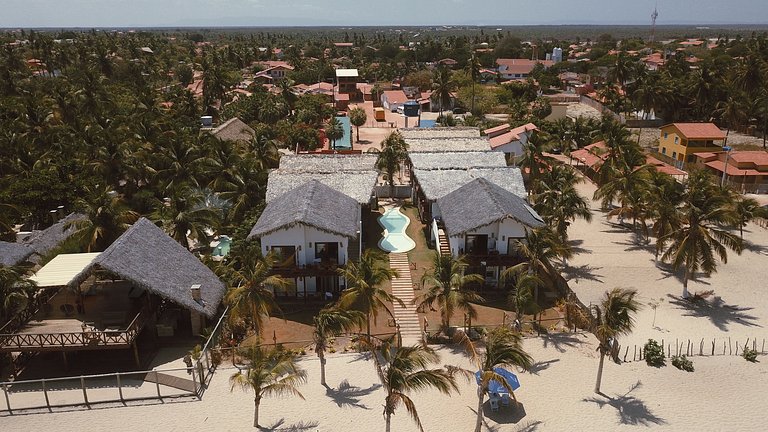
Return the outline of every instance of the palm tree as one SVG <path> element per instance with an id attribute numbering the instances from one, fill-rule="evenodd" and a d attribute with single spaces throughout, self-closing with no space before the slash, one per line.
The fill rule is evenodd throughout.
<path id="1" fill-rule="evenodd" d="M 586 199 L 579 194 L 575 187 L 576 183 L 583 181 L 581 177 L 577 176 L 574 170 L 564 166 L 556 165 L 542 175 L 542 179 L 538 181 L 534 188 L 534 193 L 532 197 L 533 207 L 544 220 L 560 237 L 563 243 L 568 242 L 567 227 L 579 217 L 590 223 L 592 214 Z"/>
<path id="2" fill-rule="evenodd" d="M 225 297 L 225 301 L 231 310 L 230 319 L 235 320 L 241 319 L 250 324 L 258 336 L 267 318 L 275 312 L 281 312 L 275 300 L 274 293 L 275 289 L 283 289 L 288 286 L 289 282 L 280 276 L 271 273 L 277 258 L 271 253 L 262 257 L 256 246 L 253 246 L 242 255 L 234 258 L 225 270 L 225 277 L 231 287 Z"/>
<path id="3" fill-rule="evenodd" d="M 389 342 L 379 343 L 378 349 L 372 351 L 376 370 L 387 395 L 385 399 L 384 410 L 386 424 L 385 431 L 390 432 L 391 428 L 391 417 L 399 406 L 403 405 L 421 431 L 424 431 L 415 405 L 408 394 L 414 391 L 436 388 L 443 394 L 450 394 L 451 390 L 459 391 L 455 375 L 460 371 L 456 368 L 427 369 L 430 365 L 439 362 L 439 357 L 434 350 L 426 346 L 417 346 L 393 348 Z M 365 345 L 373 345 L 369 337 Z"/>
<path id="4" fill-rule="evenodd" d="M 599 343 L 600 360 L 595 389 L 595 393 L 600 393 L 600 388 L 605 356 L 611 353 L 613 345 L 617 343 L 617 337 L 630 333 L 634 325 L 634 314 L 641 308 L 640 304 L 635 298 L 637 291 L 615 288 L 606 293 L 600 305 L 593 306 L 593 330 Z"/>
<path id="5" fill-rule="evenodd" d="M 401 164 L 408 158 L 408 145 L 399 132 L 395 131 L 388 136 L 382 143 L 382 149 L 378 157 L 376 165 L 378 170 L 384 170 L 387 174 L 387 179 L 390 186 L 390 195 L 394 196 L 394 178 L 395 172 L 399 171 Z"/>
<path id="6" fill-rule="evenodd" d="M 731 130 L 739 127 L 748 117 L 746 110 L 743 94 L 733 86 L 729 89 L 727 98 L 718 102 L 715 112 L 727 126 L 726 135 L 724 142 L 724 147 L 726 144 Z"/>
<path id="7" fill-rule="evenodd" d="M 441 65 L 435 72 L 433 78 L 432 91 L 433 89 L 433 97 L 436 97 L 438 103 L 440 108 L 439 111 L 439 117 L 442 119 L 444 107 L 450 105 L 451 97 L 451 93 L 455 87 L 455 82 L 451 76 L 451 71 L 447 68 Z"/>
<path id="8" fill-rule="evenodd" d="M 174 190 L 169 198 L 159 204 L 153 215 L 155 219 L 160 221 L 167 232 L 185 248 L 190 249 L 190 240 L 194 240 L 199 246 L 208 247 L 209 237 L 205 230 L 218 227 L 221 216 L 221 209 L 210 207 L 206 205 L 204 196 L 201 191 L 183 187 L 178 190 Z"/>
<path id="9" fill-rule="evenodd" d="M 683 299 L 688 297 L 688 282 L 700 269 L 708 276 L 717 270 L 717 256 L 723 263 L 727 263 L 727 249 L 740 253 L 742 248 L 742 240 L 722 227 L 733 224 L 737 220 L 730 198 L 726 192 L 719 188 L 709 174 L 704 171 L 694 171 L 689 175 L 680 210 L 680 227 L 659 239 L 665 251 L 662 256 L 662 261 L 671 262 L 674 270 L 684 269 L 683 286 Z"/>
<path id="10" fill-rule="evenodd" d="M 418 303 L 419 310 L 432 309 L 434 302 L 439 305 L 441 312 L 441 328 L 446 334 L 450 326 L 450 321 L 456 309 L 463 311 L 472 319 L 477 318 L 477 312 L 472 303 L 483 302 L 484 298 L 473 292 L 468 290 L 467 286 L 473 283 L 483 283 L 484 279 L 478 274 L 465 274 L 468 265 L 464 257 L 455 258 L 450 255 L 442 255 L 435 253 L 433 257 L 432 270 L 424 274 L 422 278 L 422 285 L 430 287 L 425 293 L 414 299 L 414 303 Z"/>
<path id="11" fill-rule="evenodd" d="M 393 314 L 386 305 L 395 301 L 404 306 L 403 301 L 392 295 L 380 286 L 397 275 L 397 271 L 388 267 L 383 254 L 375 249 L 366 249 L 358 262 L 351 261 L 343 268 L 339 268 L 338 272 L 347 282 L 347 288 L 343 291 L 339 301 L 339 308 L 347 310 L 356 310 L 365 314 L 366 322 L 366 335 L 371 336 L 371 317 L 375 323 L 380 309 L 385 309 L 390 316 Z"/>
<path id="12" fill-rule="evenodd" d="M 28 307 L 33 298 L 35 291 L 36 283 L 24 277 L 23 272 L 18 268 L 12 267 L 8 267 L 0 265 L 0 326 Z"/>
<path id="13" fill-rule="evenodd" d="M 628 217 L 632 217 L 634 227 L 638 219 L 644 220 L 645 217 L 642 206 L 644 202 L 643 197 L 648 186 L 648 174 L 654 168 L 648 164 L 638 168 L 634 168 L 627 165 L 622 165 L 618 170 L 614 171 L 614 175 L 595 191 L 594 195 L 594 199 L 601 200 L 603 208 L 608 208 L 614 199 L 618 199 L 619 203 L 618 207 L 609 211 L 607 215 L 609 217 L 617 216 L 621 219 Z"/>
<path id="14" fill-rule="evenodd" d="M 528 370 L 532 365 L 533 361 L 530 355 L 523 349 L 521 335 L 506 327 L 499 327 L 492 330 L 484 337 L 485 349 L 482 354 L 478 353 L 474 344 L 466 336 L 463 340 L 471 360 L 478 368 L 480 372 L 480 382 L 478 390 L 477 423 L 474 432 L 480 432 L 483 421 L 483 406 L 485 396 L 488 392 L 489 383 L 493 380 L 501 384 L 510 394 L 517 403 L 512 387 L 505 377 L 495 372 L 495 368 L 502 367 L 518 367 Z"/>
<path id="15" fill-rule="evenodd" d="M 326 123 L 325 128 L 325 134 L 328 139 L 332 142 L 331 149 L 336 150 L 336 140 L 343 138 L 344 134 L 344 130 L 343 126 L 339 120 L 335 117 L 331 117 Z"/>
<path id="16" fill-rule="evenodd" d="M 514 290 L 510 291 L 508 298 L 508 303 L 515 311 L 515 319 L 518 321 L 523 313 L 538 313 L 538 306 L 534 299 L 534 292 L 544 283 L 538 276 L 527 273 L 523 273 L 516 276 L 516 286 Z"/>
<path id="17" fill-rule="evenodd" d="M 663 248 L 663 244 L 660 239 L 677 230 L 680 225 L 680 216 L 679 207 L 681 203 L 684 190 L 683 186 L 670 176 L 655 170 L 650 171 L 647 193 L 645 200 L 648 204 L 648 216 L 653 222 L 651 229 L 652 233 L 656 238 L 655 259 L 657 259 Z"/>
<path id="18" fill-rule="evenodd" d="M 760 205 L 755 199 L 746 197 L 738 193 L 734 193 L 733 202 L 733 209 L 737 218 L 737 223 L 739 228 L 740 238 L 743 239 L 743 228 L 751 221 L 755 221 L 762 225 L 768 224 L 768 208 L 760 206 Z"/>
<path id="19" fill-rule="evenodd" d="M 329 345 L 331 339 L 351 330 L 355 327 L 359 327 L 365 319 L 365 315 L 362 312 L 353 310 L 342 310 L 334 308 L 327 308 L 321 310 L 314 318 L 314 323 L 315 327 L 313 335 L 313 339 L 315 343 L 315 351 L 320 360 L 321 370 L 321 384 L 327 388 L 325 367 L 326 363 L 325 352 Z"/>
<path id="20" fill-rule="evenodd" d="M 472 82 L 472 91 L 470 112 L 474 115 L 475 113 L 475 83 L 479 80 L 480 76 L 481 64 L 477 55 L 474 51 L 471 55 L 466 67 L 468 73 Z"/>
<path id="21" fill-rule="evenodd" d="M 528 171 L 528 183 L 534 186 L 542 172 L 546 170 L 548 163 L 551 159 L 543 154 L 546 148 L 549 144 L 549 137 L 541 132 L 534 131 L 523 146 L 522 152 L 522 156 L 518 164 L 523 171 Z M 529 194 L 531 189 L 529 187 Z"/>
<path id="22" fill-rule="evenodd" d="M 360 107 L 356 107 L 349 110 L 348 116 L 349 114 L 350 123 L 356 127 L 356 142 L 360 142 L 359 132 L 359 128 L 365 124 L 367 120 L 367 116 L 365 110 Z"/>
<path id="23" fill-rule="evenodd" d="M 254 394 L 254 418 L 253 427 L 259 427 L 259 409 L 261 401 L 264 397 L 293 395 L 304 399 L 303 395 L 298 391 L 297 386 L 306 382 L 306 372 L 297 365 L 292 353 L 276 349 L 268 350 L 258 345 L 246 348 L 241 353 L 248 362 L 248 368 L 245 372 L 239 371 L 230 376 L 231 392 L 236 386 L 245 391 L 253 390 Z"/>
<path id="24" fill-rule="evenodd" d="M 84 210 L 87 218 L 75 220 L 70 223 L 76 230 L 74 234 L 75 238 L 79 239 L 81 245 L 87 252 L 104 250 L 110 245 L 137 220 L 139 216 L 136 212 L 129 210 L 122 196 L 107 188 L 97 189 L 86 189 L 87 198 L 79 201 L 78 206 Z"/>
<path id="25" fill-rule="evenodd" d="M 517 240 L 517 251 L 526 261 L 504 270 L 501 275 L 502 280 L 510 280 L 518 274 L 526 273 L 537 276 L 542 280 L 554 284 L 557 279 L 558 273 L 553 264 L 555 259 L 571 256 L 571 251 L 567 244 L 562 243 L 556 233 L 548 227 L 536 228 L 538 229 L 527 230 L 524 239 Z M 534 298 L 538 300 L 538 284 L 534 292 Z"/>

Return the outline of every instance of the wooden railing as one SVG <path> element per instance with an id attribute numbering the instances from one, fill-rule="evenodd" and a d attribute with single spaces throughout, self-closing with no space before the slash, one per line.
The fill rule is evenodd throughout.
<path id="1" fill-rule="evenodd" d="M 0 352 L 6 351 L 39 351 L 67 349 L 91 349 L 121 347 L 129 345 L 134 341 L 146 323 L 150 312 L 145 308 L 137 314 L 125 330 L 108 330 L 104 331 L 94 330 L 86 330 L 78 332 L 48 333 L 26 333 L 0 334 Z"/>

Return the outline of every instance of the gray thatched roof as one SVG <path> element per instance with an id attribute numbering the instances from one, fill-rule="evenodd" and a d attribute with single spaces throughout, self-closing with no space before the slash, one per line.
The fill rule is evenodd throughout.
<path id="1" fill-rule="evenodd" d="M 456 236 L 505 219 L 510 218 L 529 228 L 535 228 L 545 225 L 540 216 L 519 196 L 483 178 L 478 178 L 468 183 L 447 195 L 437 201 L 448 236 Z"/>
<path id="2" fill-rule="evenodd" d="M 204 314 L 210 317 L 214 316 L 226 290 L 224 283 L 206 266 L 196 257 L 149 220 L 141 218 L 100 255 L 74 279 L 74 283 L 78 283 L 85 279 L 97 266 L 148 291 L 165 298 L 184 307 Z M 201 303 L 193 300 L 190 288 L 197 284 L 201 286 Z"/>
<path id="3" fill-rule="evenodd" d="M 492 167 L 490 168 L 454 169 L 436 170 L 413 170 L 412 174 L 421 188 L 427 200 L 434 201 L 450 193 L 477 178 L 483 178 L 521 197 L 527 196 L 521 172 L 518 167 Z"/>
<path id="4" fill-rule="evenodd" d="M 234 117 L 210 131 L 213 136 L 224 141 L 243 141 L 247 142 L 252 139 L 255 131 L 249 126 L 238 118 Z"/>
<path id="5" fill-rule="evenodd" d="M 32 248 L 25 244 L 0 241 L 0 265 L 5 266 L 16 266 L 28 259 L 34 252 Z"/>
<path id="6" fill-rule="evenodd" d="M 441 152 L 433 153 L 429 152 L 408 154 L 414 169 L 421 169 L 425 170 L 434 169 L 462 169 L 486 167 L 505 167 L 507 166 L 504 154 L 500 152 Z"/>
<path id="7" fill-rule="evenodd" d="M 364 171 L 375 170 L 375 166 L 378 155 L 367 153 L 362 154 L 347 155 L 333 154 L 292 154 L 281 157 L 280 162 L 280 169 L 287 170 L 321 173 L 330 173 L 342 171 Z"/>
<path id="8" fill-rule="evenodd" d="M 485 138 L 447 137 L 440 138 L 407 138 L 405 140 L 408 145 L 408 150 L 409 154 L 424 152 L 468 152 L 491 151 L 490 143 Z"/>
<path id="9" fill-rule="evenodd" d="M 312 180 L 294 189 L 289 191 L 269 202 L 256 224 L 250 232 L 249 237 L 260 237 L 278 230 L 289 228 L 300 224 L 314 228 L 318 230 L 352 238 L 356 236 L 360 214 L 359 205 L 355 200 L 340 192 L 327 186 L 316 180 Z"/>
<path id="10" fill-rule="evenodd" d="M 476 138 L 480 137 L 480 131 L 478 128 L 468 127 L 435 127 L 433 128 L 409 128 L 399 129 L 400 134 L 406 139 L 437 138 Z"/>
<path id="11" fill-rule="evenodd" d="M 72 225 L 73 222 L 86 219 L 86 215 L 75 213 L 71 213 L 53 225 L 41 231 L 36 231 L 23 239 L 24 243 L 30 246 L 38 256 L 42 256 L 46 254 L 57 247 L 77 231 L 77 227 Z"/>
<path id="12" fill-rule="evenodd" d="M 379 175 L 376 170 L 360 171 L 345 171 L 320 173 L 281 169 L 270 171 L 268 181 L 266 199 L 267 203 L 286 193 L 312 180 L 316 180 L 352 198 L 359 204 L 367 204 L 370 200 Z"/>

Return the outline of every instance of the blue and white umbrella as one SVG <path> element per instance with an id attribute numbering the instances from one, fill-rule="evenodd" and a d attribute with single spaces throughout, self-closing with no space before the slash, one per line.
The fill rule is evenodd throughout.
<path id="1" fill-rule="evenodd" d="M 520 382 L 515 374 L 507 370 L 497 366 L 494 370 L 495 373 L 501 376 L 506 380 L 508 385 L 514 390 L 520 389 Z M 495 380 L 491 380 L 488 385 L 488 393 L 495 393 L 500 395 L 509 394 L 508 390 L 499 382 Z M 480 385 L 482 381 L 482 371 L 478 371 L 475 373 L 477 384 Z"/>

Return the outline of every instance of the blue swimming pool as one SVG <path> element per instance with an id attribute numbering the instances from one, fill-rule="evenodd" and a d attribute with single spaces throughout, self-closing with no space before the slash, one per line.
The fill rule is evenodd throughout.
<path id="1" fill-rule="evenodd" d="M 349 117 L 335 117 L 342 124 L 344 131 L 344 136 L 340 139 L 336 141 L 335 146 L 336 149 L 352 149 L 352 140 L 351 125 Z"/>
<path id="2" fill-rule="evenodd" d="M 406 252 L 415 248 L 415 243 L 406 233 L 406 229 L 410 222 L 409 218 L 400 211 L 399 207 L 395 207 L 387 210 L 378 220 L 379 224 L 385 229 L 384 236 L 379 243 L 379 247 L 384 250 L 390 252 Z"/>
<path id="3" fill-rule="evenodd" d="M 435 127 L 436 123 L 436 121 L 434 120 L 422 120 L 424 119 L 420 120 L 419 127 L 422 128 L 431 128 Z"/>
<path id="4" fill-rule="evenodd" d="M 222 257 L 227 256 L 230 250 L 231 244 L 231 239 L 225 235 L 221 235 L 219 239 L 219 243 L 215 247 L 212 254 L 214 256 L 218 256 Z"/>

